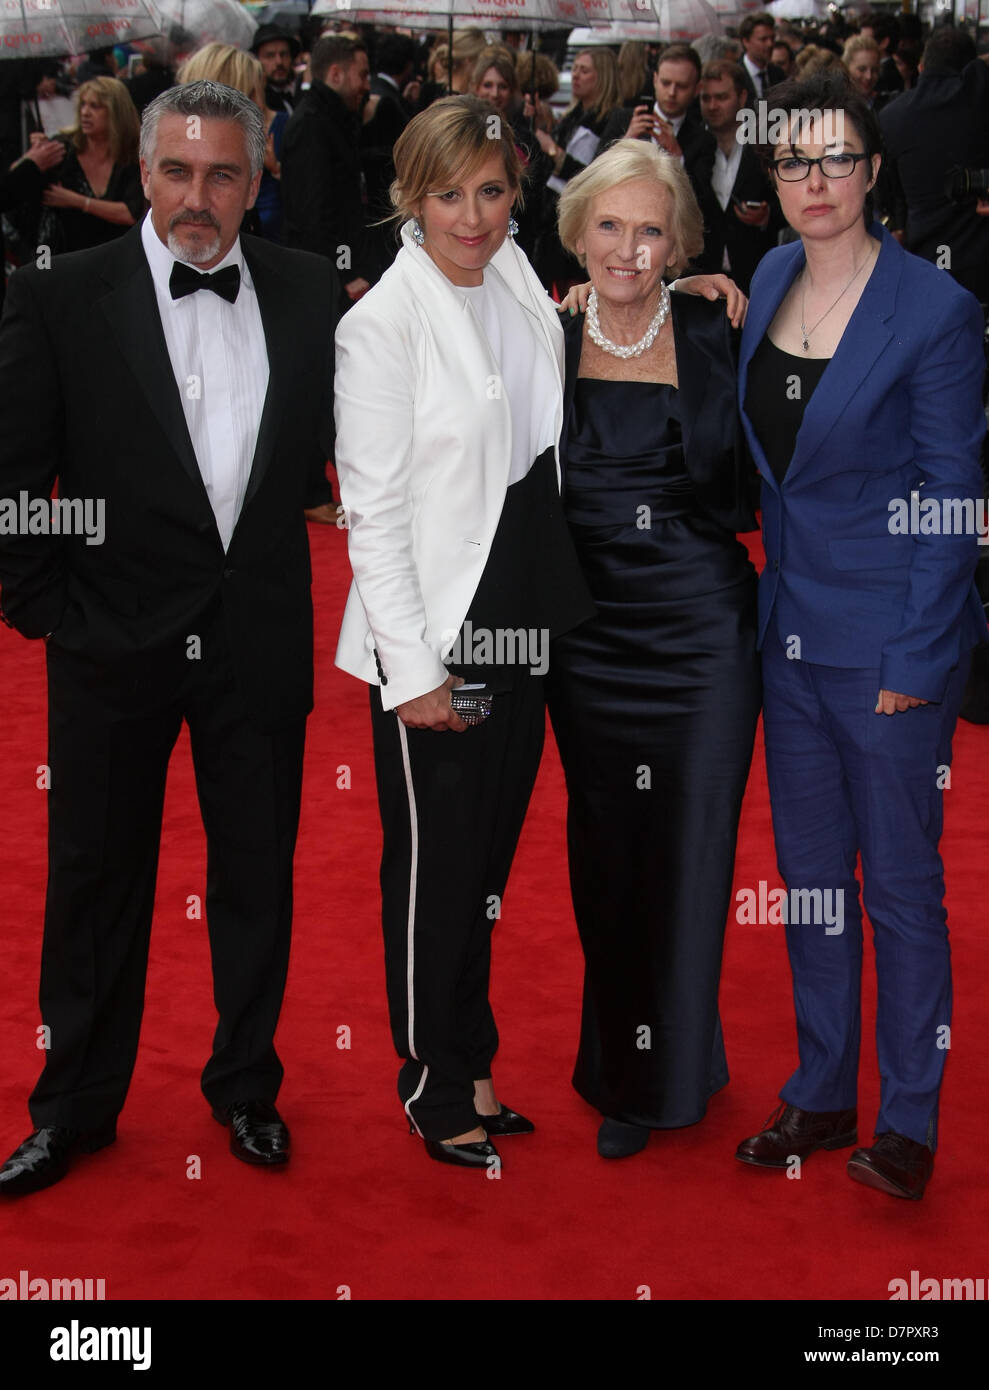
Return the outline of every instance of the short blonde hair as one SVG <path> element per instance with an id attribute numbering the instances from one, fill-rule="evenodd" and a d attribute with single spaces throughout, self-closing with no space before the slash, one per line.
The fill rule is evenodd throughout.
<path id="1" fill-rule="evenodd" d="M 521 190 L 522 171 L 510 123 L 494 113 L 489 103 L 474 96 L 449 96 L 435 102 L 411 120 L 395 143 L 393 154 L 396 177 L 389 191 L 396 216 L 404 220 L 417 215 L 422 200 L 428 193 L 451 187 L 462 178 L 469 177 L 497 150 L 504 157 L 506 179 L 517 196 Z"/>
<path id="2" fill-rule="evenodd" d="M 210 41 L 183 62 L 176 75 L 178 83 L 183 85 L 200 80 L 210 80 L 235 89 L 251 99 L 260 107 L 264 106 L 265 79 L 264 70 L 258 58 L 252 54 L 230 45 Z"/>
<path id="3" fill-rule="evenodd" d="M 651 179 L 667 191 L 670 205 L 669 235 L 676 249 L 676 258 L 670 268 L 678 273 L 704 248 L 703 218 L 688 177 L 677 160 L 641 140 L 625 138 L 616 142 L 569 182 L 559 200 L 558 216 L 560 241 L 565 248 L 585 264 L 585 258 L 577 252 L 576 244 L 586 230 L 594 200 L 612 188 L 632 180 Z"/>

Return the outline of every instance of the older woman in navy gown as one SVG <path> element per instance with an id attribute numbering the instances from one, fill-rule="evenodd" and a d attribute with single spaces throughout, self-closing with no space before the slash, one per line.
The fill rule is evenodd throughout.
<path id="1" fill-rule="evenodd" d="M 703 1118 L 709 1097 L 729 1080 L 717 1003 L 723 938 L 730 900 L 737 826 L 761 699 L 755 640 L 756 575 L 735 532 L 753 527 L 736 399 L 736 379 L 730 325 L 720 305 L 668 294 L 662 276 L 682 266 L 702 245 L 701 216 L 686 176 L 674 161 L 639 141 L 621 140 L 569 184 L 560 205 L 560 239 L 587 267 L 593 288 L 586 311 L 566 324 L 566 388 L 561 457 L 565 511 L 598 615 L 553 644 L 547 691 L 569 793 L 568 838 L 573 903 L 586 964 L 582 1026 L 573 1085 L 604 1116 L 597 1142 L 602 1157 L 621 1157 L 643 1148 L 652 1129 L 686 1126 Z"/>

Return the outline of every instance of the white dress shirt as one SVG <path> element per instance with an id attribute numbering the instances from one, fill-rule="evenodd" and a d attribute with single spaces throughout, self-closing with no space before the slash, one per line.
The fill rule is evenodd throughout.
<path id="1" fill-rule="evenodd" d="M 559 388 L 558 376 L 547 354 L 536 338 L 536 326 L 500 277 L 487 273 L 481 286 L 459 288 L 478 316 L 493 356 L 500 366 L 502 377 L 500 388 L 504 390 L 511 413 L 511 462 L 508 479 L 509 486 L 525 478 L 535 459 L 556 442 L 554 405 Z M 492 383 L 492 389 L 498 389 L 499 383 Z"/>
<path id="2" fill-rule="evenodd" d="M 269 369 L 263 325 L 257 296 L 238 238 L 226 256 L 210 272 L 235 264 L 240 269 L 241 283 L 236 301 L 232 305 L 211 290 L 203 289 L 173 301 L 168 282 L 176 259 L 159 239 L 148 212 L 141 230 L 143 247 L 152 275 L 166 345 L 195 454 L 225 552 L 229 547 L 247 489 L 268 382 Z"/>
<path id="3" fill-rule="evenodd" d="M 742 153 L 742 145 L 736 140 L 730 153 L 726 156 L 719 143 L 716 148 L 711 179 L 711 186 L 722 210 L 726 210 L 738 174 Z"/>

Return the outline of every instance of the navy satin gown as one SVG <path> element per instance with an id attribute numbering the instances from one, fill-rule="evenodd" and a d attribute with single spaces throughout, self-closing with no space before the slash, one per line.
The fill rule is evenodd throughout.
<path id="1" fill-rule="evenodd" d="M 761 698 L 755 640 L 756 574 L 733 531 L 750 526 L 734 395 L 735 370 L 721 305 L 678 306 L 673 296 L 679 386 L 578 378 L 581 322 L 568 323 L 567 409 L 562 451 L 565 512 L 598 615 L 553 643 L 547 685 L 549 708 L 567 777 L 570 876 L 575 914 L 586 961 L 580 1043 L 573 1083 L 580 1094 L 605 1115 L 651 1127 L 677 1127 L 701 1120 L 709 1097 L 729 1080 L 717 1003 L 723 938 L 730 905 L 736 834 Z"/>

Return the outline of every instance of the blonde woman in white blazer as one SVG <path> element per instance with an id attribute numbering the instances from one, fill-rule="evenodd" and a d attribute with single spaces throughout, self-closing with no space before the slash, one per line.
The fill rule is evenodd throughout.
<path id="1" fill-rule="evenodd" d="M 551 639 L 593 614 L 560 505 L 557 447 L 562 419 L 563 337 L 558 314 L 511 235 L 511 214 L 521 181 L 511 128 L 475 97 L 449 97 L 414 118 L 396 144 L 393 202 L 404 222 L 399 255 L 379 283 L 342 319 L 336 335 L 336 459 L 354 576 L 335 658 L 338 666 L 369 683 L 383 847 L 381 875 L 387 987 L 393 1038 L 402 1062 L 397 1088 L 412 1130 L 424 1138 L 429 1156 L 458 1166 L 488 1168 L 501 1162 L 491 1138 L 530 1132 L 531 1122 L 498 1102 L 490 1074 L 498 1038 L 488 998 L 491 936 L 541 755 L 545 723 L 542 683 Z M 468 727 L 452 707 L 451 691 L 465 680 L 490 692 L 490 714 Z"/>

